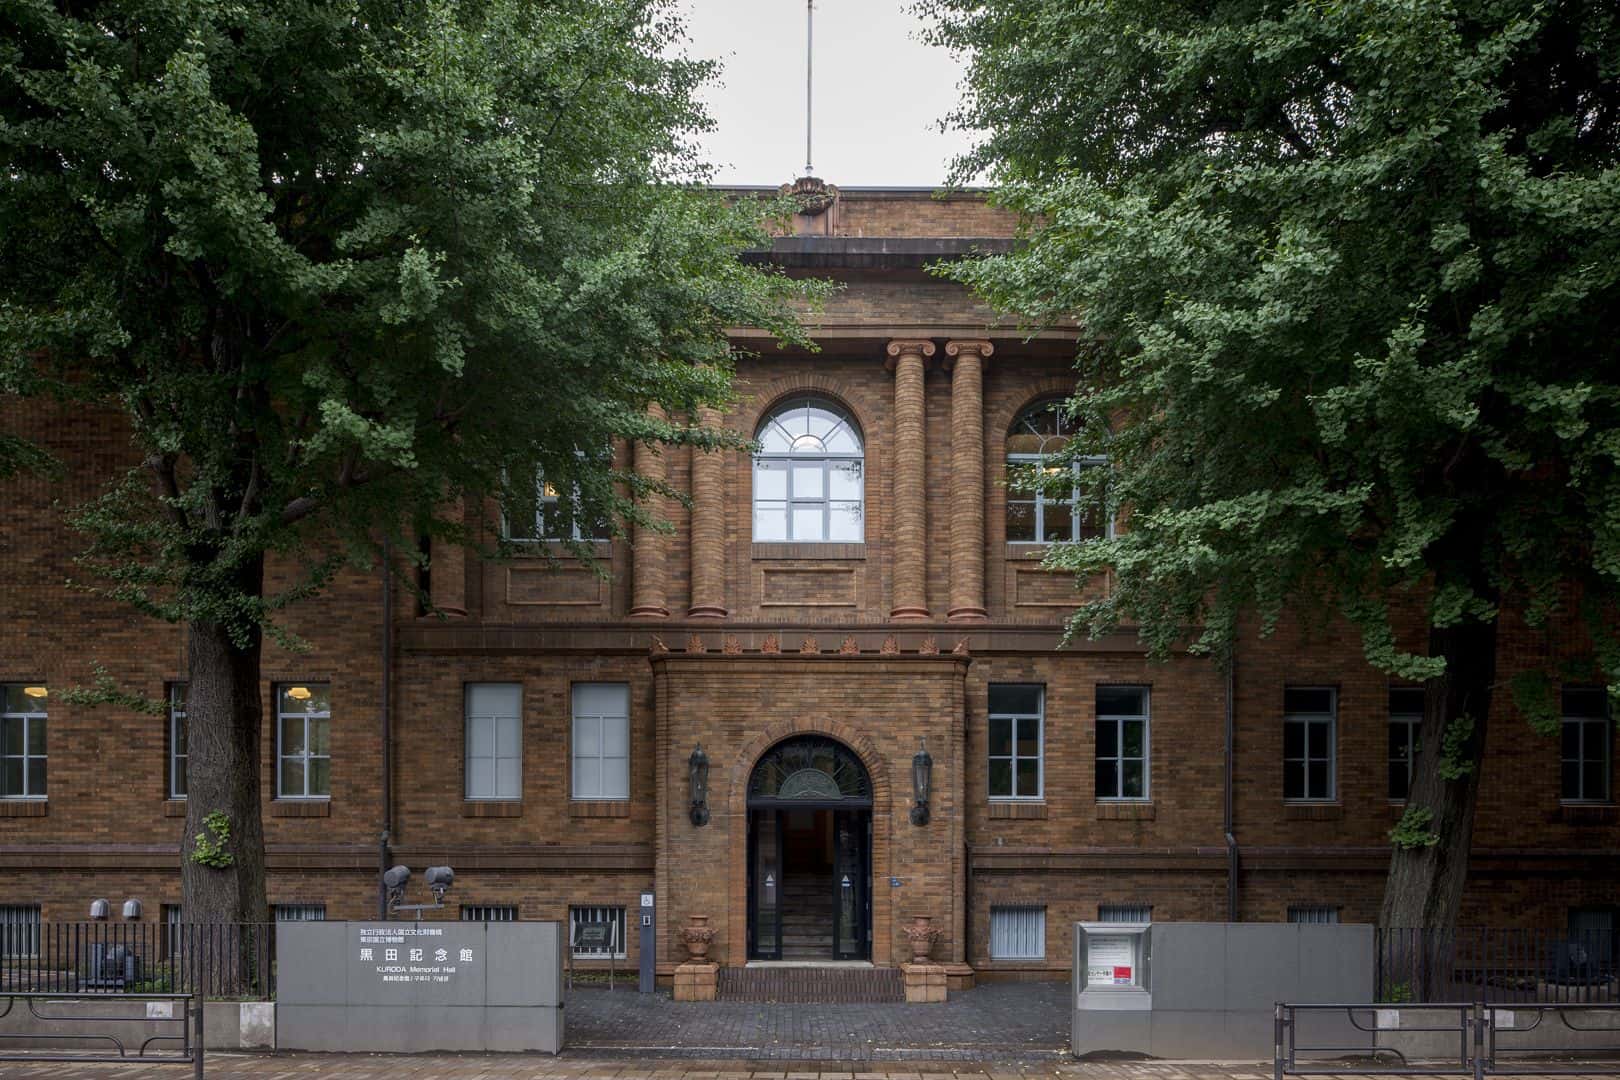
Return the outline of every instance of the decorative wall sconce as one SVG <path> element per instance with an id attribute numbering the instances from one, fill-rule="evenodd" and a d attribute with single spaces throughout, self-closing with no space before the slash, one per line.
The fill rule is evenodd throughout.
<path id="1" fill-rule="evenodd" d="M 694 826 L 700 827 L 708 823 L 710 816 L 707 804 L 707 790 L 710 765 L 708 757 L 699 742 L 689 758 L 690 812 L 690 820 Z"/>
<path id="2" fill-rule="evenodd" d="M 912 776 L 914 792 L 914 805 L 910 812 L 910 819 L 913 824 L 919 826 L 927 824 L 930 819 L 929 803 L 933 762 L 931 756 L 927 751 L 925 739 L 919 737 L 919 749 L 912 760 Z"/>

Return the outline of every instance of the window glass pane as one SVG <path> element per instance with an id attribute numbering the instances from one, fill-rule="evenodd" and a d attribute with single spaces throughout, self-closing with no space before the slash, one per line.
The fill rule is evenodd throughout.
<path id="1" fill-rule="evenodd" d="M 859 453 L 862 445 L 847 422 L 825 436 L 824 443 L 829 453 Z"/>
<path id="2" fill-rule="evenodd" d="M 1561 772 L 1561 787 L 1560 796 L 1564 799 L 1581 799 L 1580 784 L 1580 767 L 1578 762 L 1566 760 L 1562 763 Z"/>
<path id="3" fill-rule="evenodd" d="M 858 542 L 863 538 L 862 507 L 859 502 L 835 502 L 830 505 L 829 512 L 830 521 L 828 539 L 833 541 L 850 542 Z"/>
<path id="4" fill-rule="evenodd" d="M 1011 761 L 1004 759 L 991 759 L 989 766 L 989 795 L 993 797 L 1009 797 L 1013 795 Z"/>
<path id="5" fill-rule="evenodd" d="M 1389 693 L 1389 711 L 1391 715 L 1406 715 L 1421 716 L 1424 710 L 1425 692 L 1422 688 L 1390 688 Z"/>
<path id="6" fill-rule="evenodd" d="M 803 505 L 795 504 L 792 509 L 791 539 L 798 541 L 820 541 L 826 539 L 824 511 L 820 504 Z"/>
<path id="7" fill-rule="evenodd" d="M 20 796 L 25 794 L 23 783 L 24 775 L 23 765 L 24 759 L 16 757 L 4 759 L 4 772 L 3 789 L 0 789 L 0 794 L 11 796 Z"/>
<path id="8" fill-rule="evenodd" d="M 1140 721 L 1127 721 L 1122 724 L 1124 738 L 1123 755 L 1129 758 L 1140 758 L 1145 756 L 1146 743 L 1145 738 L 1145 724 Z"/>
<path id="9" fill-rule="evenodd" d="M 1409 790 L 1408 771 L 1407 765 L 1401 762 L 1391 762 L 1389 766 L 1388 779 L 1388 798 L 1398 800 L 1407 798 Z"/>
<path id="10" fill-rule="evenodd" d="M 1290 799 L 1306 798 L 1304 763 L 1299 761 L 1286 761 L 1284 765 L 1284 797 Z"/>
<path id="11" fill-rule="evenodd" d="M 1334 693 L 1330 688 L 1291 688 L 1284 689 L 1284 712 L 1292 714 L 1302 714 L 1307 713 L 1332 714 Z"/>
<path id="12" fill-rule="evenodd" d="M 629 796 L 628 760 L 624 758 L 609 758 L 603 760 L 601 778 L 601 797 L 609 799 L 625 799 Z"/>
<path id="13" fill-rule="evenodd" d="M 1049 543 L 1066 542 L 1074 539 L 1070 505 L 1046 502 L 1043 508 L 1042 529 L 1041 541 Z"/>
<path id="14" fill-rule="evenodd" d="M 495 762 L 495 775 L 494 786 L 491 794 L 501 798 L 514 799 L 520 797 L 520 787 L 519 762 L 517 758 L 502 758 Z"/>
<path id="15" fill-rule="evenodd" d="M 1308 725 L 1308 756 L 1314 759 L 1324 759 L 1330 754 L 1329 741 L 1329 726 L 1321 723 L 1313 723 Z"/>
<path id="16" fill-rule="evenodd" d="M 1116 757 L 1119 752 L 1119 725 L 1117 721 L 1105 719 L 1097 722 L 1096 737 L 1097 754 L 1101 757 Z"/>
<path id="17" fill-rule="evenodd" d="M 303 717 L 284 717 L 281 722 L 281 734 L 280 753 L 285 754 L 298 754 L 304 751 L 304 721 Z"/>
<path id="18" fill-rule="evenodd" d="M 30 718 L 26 723 L 27 734 L 26 739 L 29 755 L 46 755 L 46 718 L 38 716 Z"/>
<path id="19" fill-rule="evenodd" d="M 629 710 L 629 688 L 627 683 L 575 683 L 572 688 L 574 715 L 616 716 L 627 717 Z"/>
<path id="20" fill-rule="evenodd" d="M 467 796 L 474 798 L 487 798 L 493 796 L 494 773 L 493 760 L 489 758 L 469 758 L 466 767 Z"/>
<path id="21" fill-rule="evenodd" d="M 601 770 L 600 758 L 577 756 L 574 759 L 574 780 L 573 797 L 578 799 L 600 798 L 601 786 L 600 782 Z"/>
<path id="22" fill-rule="evenodd" d="M 309 763 L 309 795 L 330 795 L 330 759 L 323 757 L 311 759 Z"/>
<path id="23" fill-rule="evenodd" d="M 472 717 L 467 720 L 468 729 L 468 752 L 470 756 L 488 758 L 495 754 L 494 725 L 492 719 L 485 717 Z"/>
<path id="24" fill-rule="evenodd" d="M 1145 716 L 1147 711 L 1147 690 L 1142 687 L 1116 686 L 1098 686 L 1096 693 L 1096 711 L 1098 716 Z"/>
<path id="25" fill-rule="evenodd" d="M 1601 760 L 1587 760 L 1583 767 L 1583 780 L 1581 797 L 1585 799 L 1603 799 L 1607 797 L 1607 763 Z M 31 793 L 43 793 L 42 783 L 39 791 L 33 791 L 31 782 Z"/>
<path id="26" fill-rule="evenodd" d="M 768 422 L 758 433 L 756 437 L 760 443 L 762 452 L 772 454 L 784 454 L 788 452 L 791 446 L 791 437 L 777 424 L 773 422 Z"/>
<path id="27" fill-rule="evenodd" d="M 1569 716 L 1600 717 L 1606 715 L 1606 692 L 1603 688 L 1591 687 L 1563 688 L 1562 695 L 1562 715 Z"/>
<path id="28" fill-rule="evenodd" d="M 601 753 L 601 722 L 599 718 L 591 717 L 582 717 L 575 720 L 573 753 L 577 757 L 597 758 Z"/>
<path id="29" fill-rule="evenodd" d="M 1567 720 L 1562 724 L 1561 733 L 1561 757 L 1571 759 L 1578 757 L 1580 752 L 1581 732 L 1581 724 Z"/>
<path id="30" fill-rule="evenodd" d="M 1582 723 L 1581 727 L 1583 732 L 1583 756 L 1589 760 L 1601 760 L 1605 757 L 1606 721 Z M 31 736 L 33 727 L 43 727 L 43 722 L 36 721 L 31 726 Z M 43 752 L 43 745 L 36 752 Z"/>
<path id="31" fill-rule="evenodd" d="M 1328 798 L 1331 794 L 1328 776 L 1328 763 L 1324 761 L 1314 761 L 1308 762 L 1308 774 L 1309 784 L 1307 798 Z"/>
<path id="32" fill-rule="evenodd" d="M 1122 797 L 1131 798 L 1143 798 L 1145 793 L 1145 775 L 1144 762 L 1137 760 L 1125 760 L 1122 767 Z"/>
<path id="33" fill-rule="evenodd" d="M 46 776 L 47 762 L 44 758 L 35 757 L 28 759 L 28 770 L 27 795 L 34 797 L 47 796 Z"/>
<path id="34" fill-rule="evenodd" d="M 521 688 L 518 684 L 502 683 L 471 683 L 466 688 L 466 708 L 469 715 L 486 716 L 517 716 L 520 710 Z"/>
<path id="35" fill-rule="evenodd" d="M 1040 794 L 1039 781 L 1039 759 L 1026 759 L 1022 758 L 1017 761 L 1016 794 L 1022 797 L 1033 797 Z"/>
<path id="36" fill-rule="evenodd" d="M 1012 751 L 1012 719 L 991 717 L 988 724 L 989 734 L 989 753 L 993 756 L 1009 756 Z"/>
<path id="37" fill-rule="evenodd" d="M 757 501 L 784 501 L 787 497 L 787 463 L 783 461 L 775 461 L 756 459 L 754 475 L 754 496 Z"/>
<path id="38" fill-rule="evenodd" d="M 1041 751 L 1039 723 L 1033 719 L 1025 719 L 1017 725 L 1017 753 L 1022 757 L 1034 758 L 1039 756 Z"/>
<path id="39" fill-rule="evenodd" d="M 1006 541 L 1011 542 L 1032 542 L 1036 540 L 1035 510 L 1033 501 L 1008 501 L 1007 508 Z"/>
<path id="40" fill-rule="evenodd" d="M 1289 721 L 1284 723 L 1284 757 L 1292 759 L 1305 757 L 1305 723 Z"/>
<path id="41" fill-rule="evenodd" d="M 24 742 L 26 721 L 19 718 L 0 719 L 0 731 L 3 731 L 3 743 L 4 753 L 10 755 L 20 755 L 24 753 Z"/>
<path id="42" fill-rule="evenodd" d="M 1104 758 L 1099 758 L 1096 763 L 1096 798 L 1114 798 L 1119 796 L 1117 763 L 1114 759 Z"/>
<path id="43" fill-rule="evenodd" d="M 284 796 L 301 796 L 305 794 L 305 774 L 302 760 L 295 758 L 284 758 L 281 763 L 281 783 L 280 794 Z"/>
<path id="44" fill-rule="evenodd" d="M 329 728 L 330 720 L 326 717 L 311 717 L 306 721 L 309 744 L 311 753 L 325 755 L 330 753 L 329 742 Z"/>
<path id="45" fill-rule="evenodd" d="M 1409 726 L 1403 722 L 1393 722 L 1388 725 L 1388 749 L 1389 757 L 1393 760 L 1405 761 L 1408 757 L 1409 743 Z"/>
<path id="46" fill-rule="evenodd" d="M 792 467 L 792 497 L 797 500 L 812 499 L 820 499 L 825 497 L 825 489 L 823 464 L 817 460 L 812 462 L 794 463 Z"/>
<path id="47" fill-rule="evenodd" d="M 604 757 L 623 757 L 628 755 L 629 743 L 628 720 L 624 716 L 604 720 L 602 724 L 602 752 Z"/>
<path id="48" fill-rule="evenodd" d="M 1038 715 L 1041 711 L 1042 701 L 1042 686 L 1027 684 L 992 684 L 989 688 L 989 713 L 996 714 Z"/>
<path id="49" fill-rule="evenodd" d="M 787 517 L 786 504 L 781 501 L 761 504 L 756 504 L 754 518 L 754 539 L 761 541 L 779 541 L 787 539 Z"/>
<path id="50" fill-rule="evenodd" d="M 859 500 L 863 495 L 862 466 L 861 461 L 838 461 L 829 463 L 828 482 L 828 496 L 836 500 Z"/>
<path id="51" fill-rule="evenodd" d="M 505 758 L 518 759 L 521 754 L 520 731 L 520 720 L 515 716 L 503 716 L 496 719 L 494 726 L 496 731 L 495 748 L 496 755 Z"/>

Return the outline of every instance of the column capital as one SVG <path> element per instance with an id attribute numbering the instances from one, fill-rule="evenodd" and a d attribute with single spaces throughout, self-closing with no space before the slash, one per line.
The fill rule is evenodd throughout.
<path id="1" fill-rule="evenodd" d="M 889 342 L 886 348 L 887 358 L 884 365 L 891 372 L 895 370 L 899 359 L 904 356 L 912 355 L 920 357 L 925 364 L 936 353 L 936 347 L 932 340 L 924 339 L 896 339 Z"/>
<path id="2" fill-rule="evenodd" d="M 957 357 L 964 354 L 978 356 L 982 363 L 989 360 L 994 351 L 994 343 L 985 339 L 950 340 L 946 345 L 943 365 L 947 371 L 952 368 Z"/>

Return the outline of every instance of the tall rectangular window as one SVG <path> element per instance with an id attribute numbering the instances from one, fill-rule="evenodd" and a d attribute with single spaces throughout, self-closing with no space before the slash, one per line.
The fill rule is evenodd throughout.
<path id="1" fill-rule="evenodd" d="M 1045 958 L 1045 933 L 1046 911 L 1044 907 L 1028 905 L 995 905 L 990 909 L 990 955 L 992 959 L 1007 959 L 1038 960 Z"/>
<path id="2" fill-rule="evenodd" d="M 1336 689 L 1320 687 L 1288 687 L 1284 693 L 1284 799 L 1303 801 L 1326 801 L 1335 798 L 1335 757 Z"/>
<path id="3" fill-rule="evenodd" d="M 39 905 L 0 905 L 0 956 L 13 958 L 34 957 L 39 953 L 41 910 Z"/>
<path id="4" fill-rule="evenodd" d="M 629 798 L 629 686 L 623 683 L 575 683 L 572 688 L 572 798 L 576 800 L 623 800 Z"/>
<path id="5" fill-rule="evenodd" d="M 496 905 L 462 905 L 460 909 L 461 921 L 480 922 L 508 922 L 517 921 L 518 908 L 514 906 Z"/>
<path id="6" fill-rule="evenodd" d="M 278 776 L 277 798 L 325 798 L 330 796 L 330 690 L 327 684 L 298 684 L 277 687 Z"/>
<path id="7" fill-rule="evenodd" d="M 301 904 L 280 904 L 272 905 L 273 919 L 278 922 L 326 921 L 326 905 L 321 903 L 303 903 Z"/>
<path id="8" fill-rule="evenodd" d="M 625 942 L 625 908 L 621 906 L 571 906 L 569 910 L 570 918 L 570 939 L 573 957 L 583 959 L 626 959 Z"/>
<path id="9" fill-rule="evenodd" d="M 469 683 L 465 689 L 465 798 L 471 800 L 488 799 L 515 800 L 521 798 L 521 686 L 509 683 Z"/>
<path id="10" fill-rule="evenodd" d="M 990 798 L 999 800 L 1040 799 L 1043 795 L 1043 735 L 1044 689 L 1041 685 L 1019 684 L 991 684 L 988 692 L 989 778 L 988 793 Z"/>
<path id="11" fill-rule="evenodd" d="M 537 476 L 533 499 L 514 499 L 503 519 L 504 534 L 507 541 L 522 542 L 607 540 L 612 537 L 608 522 L 600 519 L 582 521 L 578 512 L 579 493 L 576 488 L 566 506 L 560 497 L 557 486 Z"/>
<path id="12" fill-rule="evenodd" d="M 1390 800 L 1405 801 L 1409 795 L 1415 761 L 1420 747 L 1419 740 L 1424 713 L 1425 693 L 1422 688 L 1391 688 L 1388 693 L 1389 728 L 1388 733 L 1388 796 Z"/>
<path id="13" fill-rule="evenodd" d="M 1561 799 L 1565 801 L 1606 802 L 1610 800 L 1612 741 L 1612 726 L 1608 713 L 1607 690 L 1601 687 L 1565 687 L 1562 692 Z"/>
<path id="14" fill-rule="evenodd" d="M 185 799 L 188 791 L 187 776 L 188 746 L 186 701 L 187 697 L 187 683 L 180 682 L 169 685 L 168 758 L 168 797 L 172 799 Z"/>
<path id="15" fill-rule="evenodd" d="M 46 730 L 48 690 L 45 686 L 13 684 L 3 686 L 3 699 L 0 703 L 0 799 L 42 799 L 46 797 Z"/>
<path id="16" fill-rule="evenodd" d="M 1141 686 L 1098 686 L 1096 692 L 1096 799 L 1145 799 L 1149 797 L 1149 689 Z"/>

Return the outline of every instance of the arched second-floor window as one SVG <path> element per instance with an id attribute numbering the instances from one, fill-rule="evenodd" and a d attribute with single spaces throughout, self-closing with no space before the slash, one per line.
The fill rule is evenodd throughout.
<path id="1" fill-rule="evenodd" d="M 754 541 L 821 542 L 861 542 L 864 537 L 864 459 L 862 438 L 853 418 L 843 408 L 823 398 L 788 399 L 770 413 L 754 435 L 761 448 L 754 458 L 753 535 Z"/>
<path id="2" fill-rule="evenodd" d="M 1044 484 L 1037 490 L 1031 490 L 1028 481 L 1019 477 L 1033 467 L 1052 477 L 1061 472 L 1072 472 L 1077 479 L 1081 470 L 1106 464 L 1104 457 L 1082 457 L 1068 463 L 1060 459 L 1077 429 L 1058 400 L 1034 404 L 1019 414 L 1007 436 L 1006 453 L 1008 487 L 1006 517 L 1006 540 L 1011 543 L 1057 543 L 1106 537 L 1111 531 L 1108 517 L 1094 506 L 1084 507 L 1080 504 L 1078 482 L 1065 485 Z"/>

